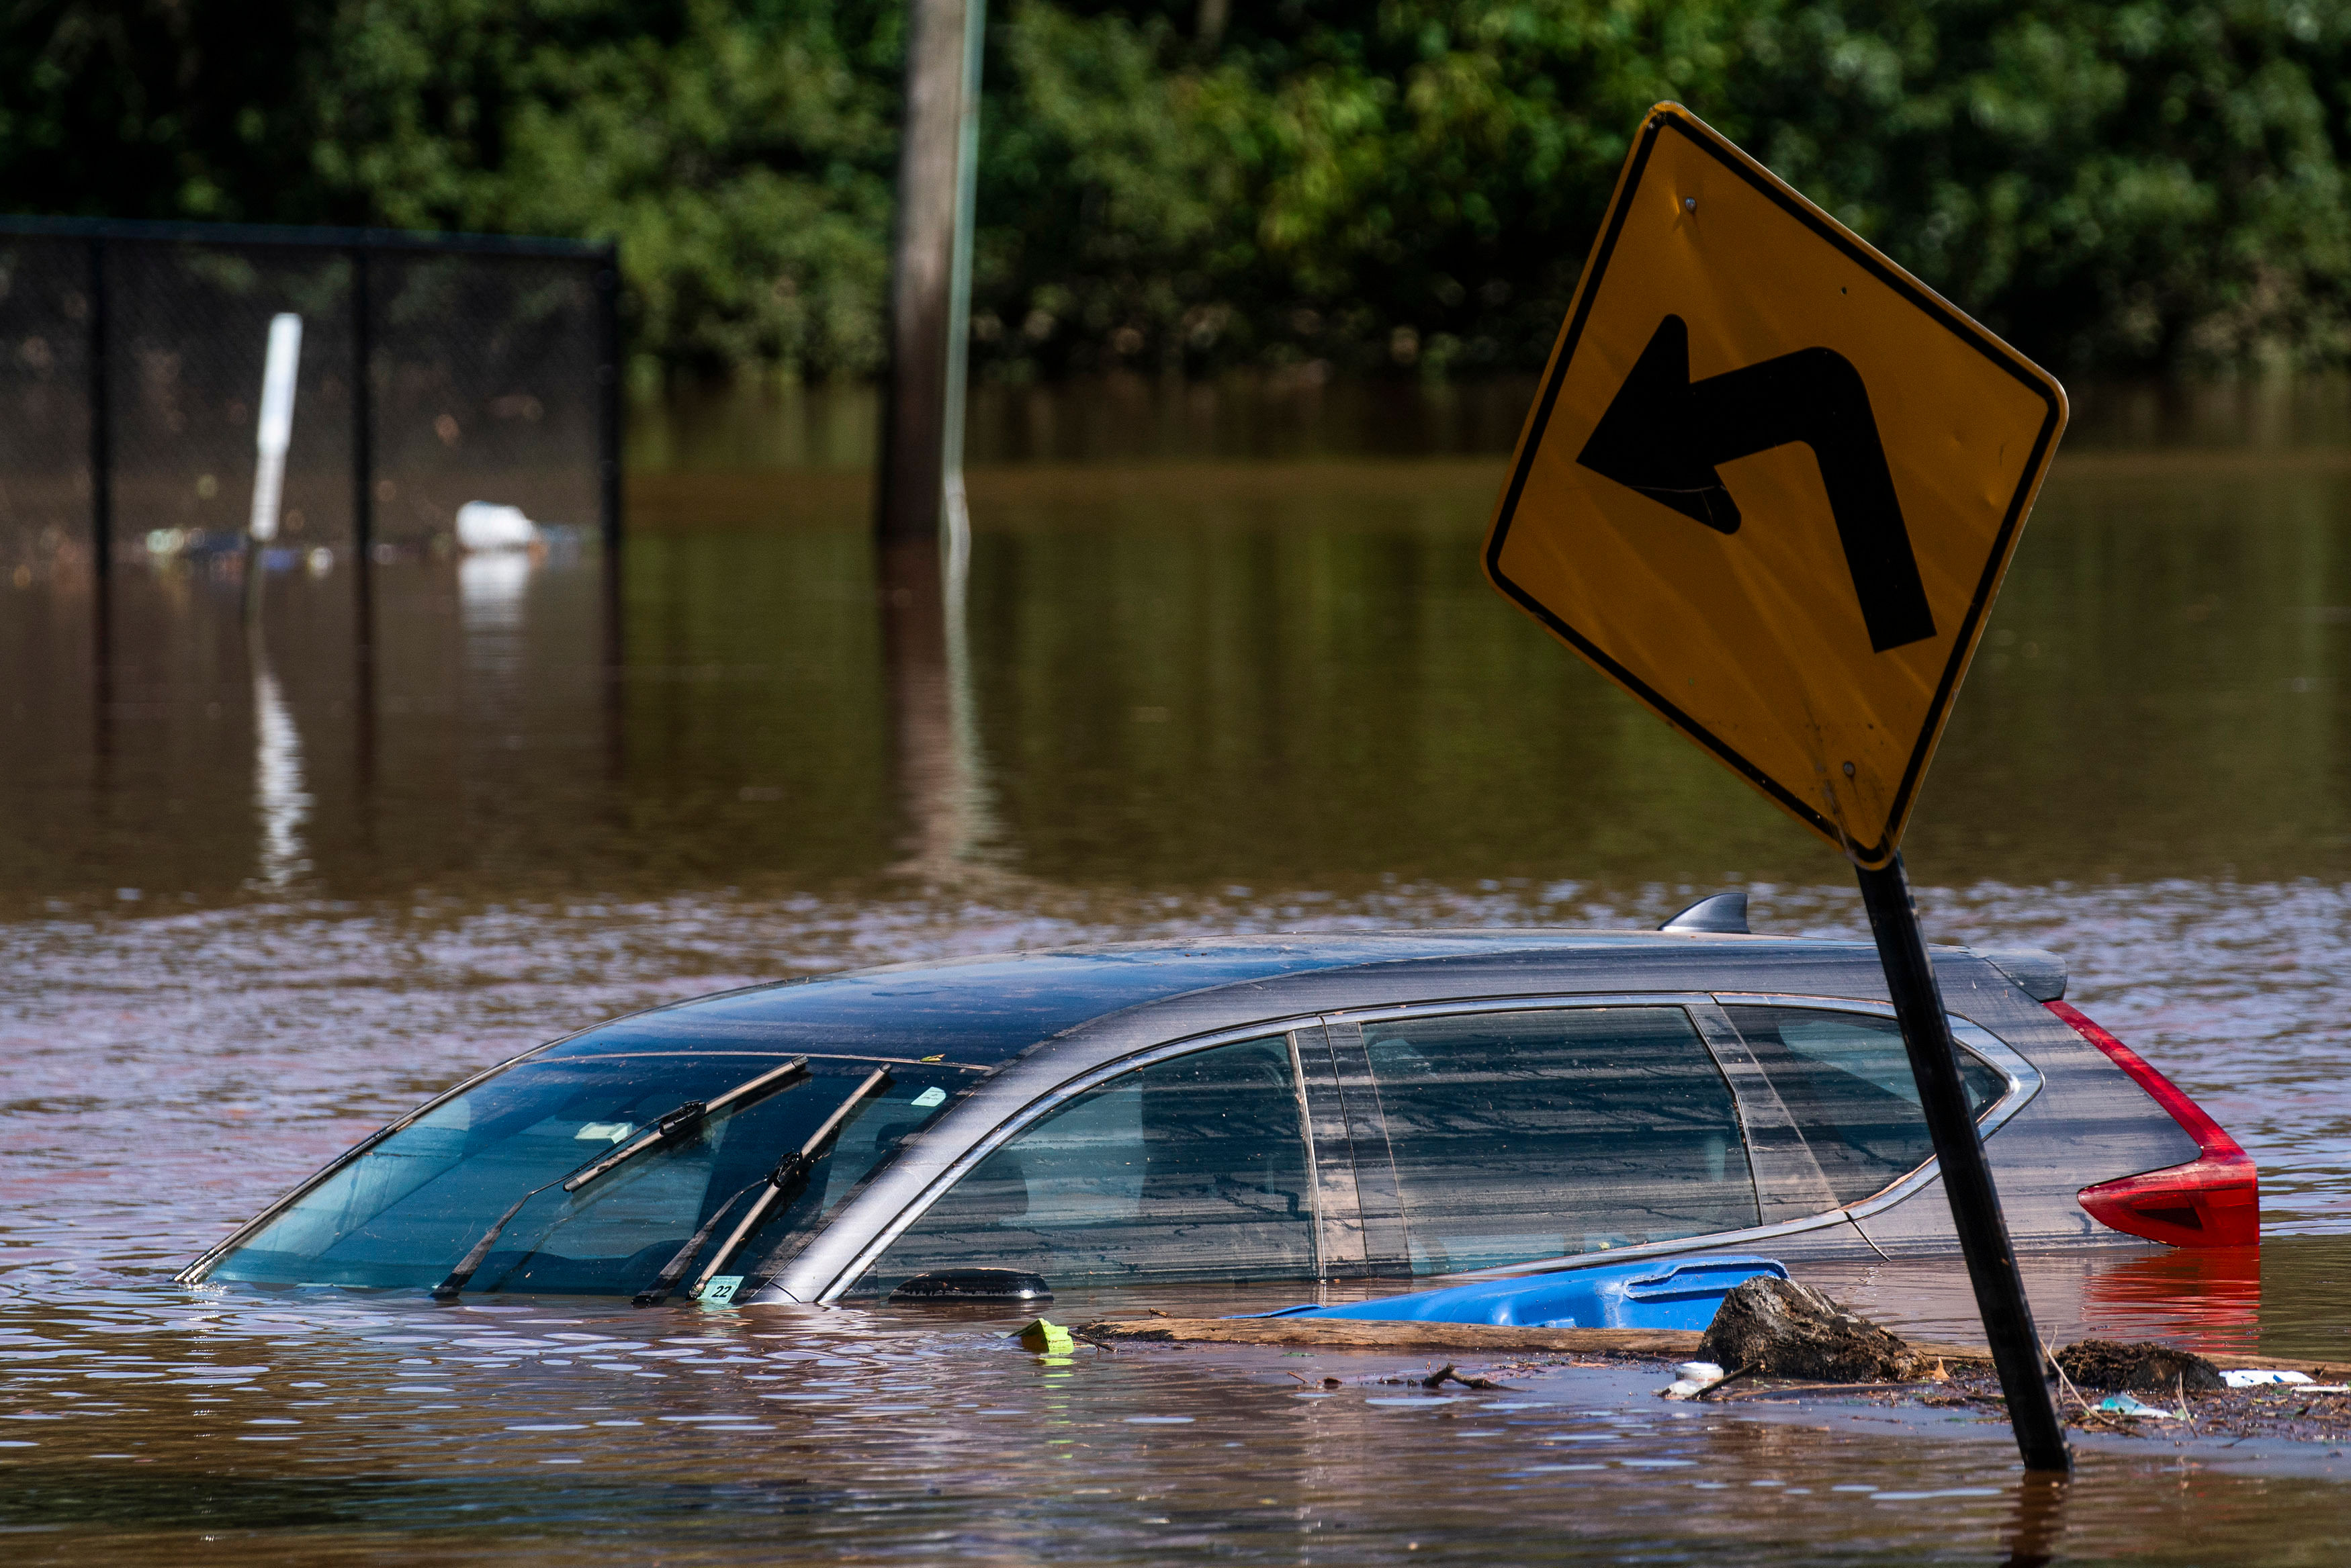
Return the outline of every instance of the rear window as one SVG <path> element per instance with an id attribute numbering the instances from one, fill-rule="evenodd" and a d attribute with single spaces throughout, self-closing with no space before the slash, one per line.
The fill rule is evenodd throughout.
<path id="1" fill-rule="evenodd" d="M 1758 1224 L 1758 1203 L 1733 1094 L 1685 1012 L 1676 1007 L 1621 1007 L 1413 1017 L 1364 1026 L 1364 1044 L 1379 1093 L 1415 1272 L 1442 1273 L 1741 1229 Z"/>
<path id="2" fill-rule="evenodd" d="M 1934 1153 L 1899 1027 L 1893 1018 L 1840 1011 L 1767 1006 L 1730 1006 L 1727 1012 L 1800 1133 L 1837 1203 L 1845 1205 L 1870 1197 L 1925 1163 Z M 1962 1047 L 1959 1056 L 1970 1112 L 1979 1116 L 2006 1093 L 2007 1078 Z"/>
<path id="3" fill-rule="evenodd" d="M 841 1107 L 876 1064 L 839 1058 L 810 1058 L 807 1075 L 711 1118 L 697 1134 L 633 1158 L 569 1195 L 560 1181 L 642 1136 L 682 1105 L 711 1101 L 792 1061 L 784 1054 L 679 1052 L 534 1057 L 498 1074 L 347 1160 L 217 1263 L 208 1279 L 373 1287 L 429 1287 L 441 1282 L 516 1200 L 540 1188 L 507 1222 L 466 1290 L 629 1295 L 651 1284 L 662 1268 L 722 1206 L 758 1182 Z M 892 1065 L 888 1086 L 856 1107 L 789 1202 L 779 1202 L 725 1269 L 733 1275 L 758 1272 L 789 1251 L 910 1133 L 928 1124 L 971 1075 L 948 1067 Z"/>

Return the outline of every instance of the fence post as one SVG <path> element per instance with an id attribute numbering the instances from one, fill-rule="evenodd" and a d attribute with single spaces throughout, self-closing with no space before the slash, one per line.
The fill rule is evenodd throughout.
<path id="1" fill-rule="evenodd" d="M 606 246 L 596 275 L 598 337 L 597 368 L 600 521 L 603 558 L 603 614 L 605 640 L 606 699 L 611 758 L 616 777 L 622 763 L 622 741 L 623 715 L 622 670 L 625 655 L 623 615 L 623 438 L 619 247 L 615 241 Z"/>
<path id="2" fill-rule="evenodd" d="M 106 239 L 93 234 L 89 243 L 89 293 L 88 301 L 89 405 L 89 456 L 91 489 L 92 558 L 94 587 L 100 635 L 104 635 L 110 597 L 112 508 L 111 484 L 109 293 Z"/>
<path id="3" fill-rule="evenodd" d="M 354 573 L 354 759 L 358 787 L 363 797 L 372 794 L 375 774 L 375 732 L 372 583 L 374 483 L 372 392 L 373 317 L 371 248 L 363 242 L 351 247 L 351 422 L 352 541 Z"/>
<path id="4" fill-rule="evenodd" d="M 598 294 L 599 362 L 596 374 L 599 400 L 599 462 L 601 525 L 608 571 L 617 584 L 623 535 L 622 399 L 619 301 L 620 290 L 620 262 L 618 244 L 607 246 L 595 279 Z"/>
<path id="5" fill-rule="evenodd" d="M 351 274 L 352 390 L 351 397 L 352 535 L 356 564 L 360 638 L 365 647 L 371 636 L 371 570 L 373 542 L 372 514 L 374 477 L 372 431 L 372 336 L 371 256 L 363 244 L 350 251 Z"/>

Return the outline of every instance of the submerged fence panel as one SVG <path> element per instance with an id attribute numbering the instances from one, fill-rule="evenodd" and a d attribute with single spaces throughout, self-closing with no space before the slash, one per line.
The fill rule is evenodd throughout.
<path id="1" fill-rule="evenodd" d="M 252 497 L 256 421 L 270 317 L 292 310 L 305 321 L 278 549 L 365 562 L 452 547 L 457 509 L 475 500 L 515 506 L 544 528 L 576 531 L 617 551 L 621 525 L 617 263 L 612 248 L 571 242 L 412 235 L 381 231 L 256 228 L 0 217 L 0 576 L 86 576 L 102 593 L 111 563 L 162 554 L 204 555 L 240 549 Z"/>

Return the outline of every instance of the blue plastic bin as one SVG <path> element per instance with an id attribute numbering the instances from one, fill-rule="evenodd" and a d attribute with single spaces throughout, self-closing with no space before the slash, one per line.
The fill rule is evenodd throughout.
<path id="1" fill-rule="evenodd" d="M 1747 1279 L 1766 1275 L 1785 1279 L 1787 1270 L 1776 1260 L 1751 1256 L 1717 1255 L 1636 1262 L 1510 1277 L 1337 1306 L 1304 1304 L 1258 1316 L 1457 1323 L 1557 1328 L 1706 1329 L 1729 1291 Z"/>

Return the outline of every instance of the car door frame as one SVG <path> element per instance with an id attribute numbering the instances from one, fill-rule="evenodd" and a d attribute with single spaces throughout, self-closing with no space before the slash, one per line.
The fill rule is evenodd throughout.
<path id="1" fill-rule="evenodd" d="M 1727 1005 L 1777 1005 L 1892 1018 L 1892 1006 L 1859 999 L 1774 992 L 1658 992 L 1607 993 L 1582 992 L 1412 1002 L 1326 1012 L 1322 1020 L 1343 1072 L 1349 1057 L 1340 1041 L 1352 1034 L 1354 1057 L 1362 1059 L 1362 1023 L 1402 1016 L 1637 1006 L 1682 1008 L 1732 1093 L 1756 1196 L 1759 1223 L 1753 1227 L 1441 1275 L 1412 1276 L 1404 1243 L 1402 1210 L 1375 1076 L 1363 1060 L 1361 1086 L 1351 1085 L 1350 1116 L 1360 1121 L 1359 1106 L 1376 1118 L 1376 1139 L 1364 1137 L 1353 1148 L 1357 1186 L 1366 1204 L 1365 1234 L 1374 1241 L 1383 1234 L 1383 1212 L 1393 1209 L 1394 1250 L 1370 1259 L 1363 1272 L 1373 1277 L 1471 1281 L 1613 1265 L 1623 1261 L 1776 1242 L 1778 1251 L 1837 1255 L 1877 1252 L 1861 1220 L 1907 1200 L 1938 1179 L 1940 1165 L 1932 1158 L 1870 1195 L 1849 1204 L 1838 1204 L 1788 1110 L 1731 1021 Z M 2007 1079 L 2005 1093 L 1979 1118 L 1980 1135 L 1988 1138 L 2038 1095 L 2043 1079 L 2031 1063 L 1991 1032 L 1952 1012 L 1954 1036 Z M 1771 1210 L 1792 1207 L 1802 1210 L 1773 1219 Z"/>
<path id="2" fill-rule="evenodd" d="M 2007 1085 L 2001 1095 L 1975 1119 L 1980 1139 L 1988 1140 L 2039 1096 L 2046 1080 L 2031 1061 L 1992 1032 L 1956 1012 L 1946 1012 L 1955 1042 L 2002 1075 Z M 1862 1000 L 1775 992 L 1719 992 L 1713 993 L 1712 999 L 1720 1010 L 1720 1027 L 1741 1054 L 1748 1050 L 1727 1010 L 1734 1006 L 1764 1006 L 1861 1014 L 1886 1021 L 1898 1017 L 1892 1005 Z M 1940 1179 L 1939 1158 L 1932 1156 L 1865 1197 L 1841 1205 L 1839 1210 L 1876 1251 L 1876 1243 L 1859 1222 L 1911 1199 Z M 1759 1069 L 1755 1076 L 1768 1084 Z"/>
<path id="3" fill-rule="evenodd" d="M 1334 1064 L 1360 1073 L 1360 1081 L 1344 1084 L 1356 1121 L 1373 1121 L 1375 1136 L 1360 1139 L 1353 1150 L 1357 1185 L 1365 1208 L 1364 1232 L 1373 1243 L 1392 1236 L 1384 1250 L 1368 1260 L 1363 1272 L 1372 1277 L 1420 1280 L 1470 1280 L 1565 1270 L 1802 1233 L 1844 1223 L 1838 1213 L 1562 1257 L 1545 1258 L 1449 1274 L 1414 1275 L 1411 1269 L 1402 1203 L 1376 1081 L 1363 1045 L 1363 1025 L 1402 1017 L 1638 1007 L 1679 1009 L 1729 1090 L 1761 1216 L 1762 1186 L 1755 1167 L 1755 1128 L 1775 1108 L 1782 1124 L 1788 1116 L 1709 992 L 1574 992 L 1416 1001 L 1327 1012 L 1322 1021 L 1332 1041 Z M 1725 1036 L 1734 1060 L 1725 1061 Z"/>
<path id="4" fill-rule="evenodd" d="M 1313 1064 L 1311 1047 L 1301 1044 L 1301 1031 L 1321 1033 L 1320 1016 L 1292 1014 L 1170 1040 L 1101 1061 L 1067 1077 L 1002 1117 L 929 1177 L 922 1188 L 885 1222 L 853 1237 L 839 1233 L 841 1216 L 759 1289 L 756 1298 L 831 1303 L 850 1293 L 898 1239 L 987 1157 L 1080 1096 L 1127 1074 L 1176 1057 L 1278 1035 L 1286 1037 L 1290 1053 L 1307 1170 L 1317 1278 L 1322 1277 L 1326 1192 L 1334 1202 L 1346 1188 L 1339 1171 L 1326 1176 L 1310 1119 L 1315 1106 L 1306 1091 Z"/>

